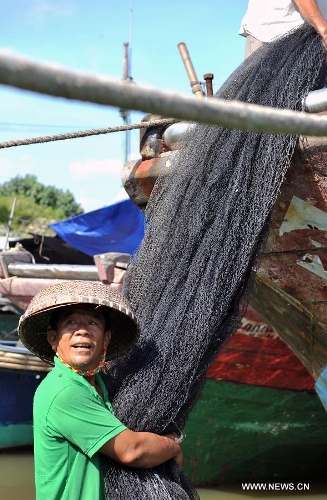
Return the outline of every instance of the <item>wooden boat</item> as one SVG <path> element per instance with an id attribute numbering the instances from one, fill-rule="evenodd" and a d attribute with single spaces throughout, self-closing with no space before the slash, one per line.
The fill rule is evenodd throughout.
<path id="1" fill-rule="evenodd" d="M 32 403 L 35 390 L 48 371 L 50 367 L 33 355 L 19 342 L 17 329 L 20 316 L 25 307 L 25 303 L 22 304 L 18 296 L 13 299 L 10 294 L 6 297 L 1 294 L 0 299 L 1 306 L 0 313 L 0 393 L 1 400 L 0 415 L 0 450 L 4 449 L 28 446 L 33 443 L 33 426 Z M 20 251 L 22 260 L 31 259 L 31 255 L 26 251 Z M 0 261 L 5 270 L 5 250 L 0 255 Z"/>
<path id="2" fill-rule="evenodd" d="M 306 239 L 288 225 L 291 219 L 285 214 L 302 204 L 297 199 L 305 203 L 305 214 L 309 205 L 323 212 L 322 196 L 315 198 L 320 180 L 312 171 L 311 163 L 304 164 L 294 160 L 275 206 L 270 234 L 250 305 L 239 329 L 209 369 L 203 394 L 194 408 L 186 424 L 185 467 L 196 485 L 210 485 L 246 480 L 307 479 L 324 477 L 327 460 L 327 417 L 315 390 L 315 372 L 310 363 L 289 348 L 283 324 L 270 320 L 269 312 L 263 306 L 265 288 L 274 290 L 274 298 L 290 292 L 292 288 L 272 288 L 271 280 L 280 281 L 292 270 L 292 279 L 298 270 L 309 272 L 303 264 L 309 264 L 309 258 L 301 259 L 301 255 L 314 254 L 323 259 L 324 235 L 318 228 L 322 227 L 321 218 L 312 216 L 311 228 L 299 222 L 299 230 L 305 232 Z M 93 264 L 35 264 L 19 246 L 2 255 L 2 278 L 0 282 L 0 292 L 24 310 L 31 297 L 39 290 L 58 280 L 77 278 L 98 279 L 119 289 L 129 258 L 129 254 L 105 253 L 94 256 Z M 169 161 L 169 147 L 163 138 L 165 130 L 148 130 L 142 137 L 141 153 L 145 159 L 125 164 L 123 179 L 126 191 L 141 208 L 146 203 L 158 174 L 164 171 Z M 153 142 L 146 139 L 154 134 L 160 142 L 159 155 L 151 158 Z M 299 315 L 295 326 L 299 332 L 300 316 L 306 305 L 293 297 L 293 304 L 297 304 Z M 319 307 L 323 290 L 318 273 L 311 273 L 319 281 L 317 301 Z M 276 314 L 281 310 L 281 302 L 275 302 Z M 288 333 L 293 338 L 294 330 L 289 327 Z M 301 282 L 307 282 L 302 274 Z"/>
<path id="3" fill-rule="evenodd" d="M 21 312 L 25 310 L 32 297 L 46 287 L 57 282 L 69 279 L 87 279 L 98 280 L 100 274 L 103 282 L 110 280 L 110 286 L 120 289 L 122 274 L 126 269 L 127 261 L 130 255 L 113 253 L 107 254 L 106 260 L 102 254 L 96 256 L 96 260 L 99 264 L 99 271 L 95 264 L 48 264 L 34 263 L 34 256 L 19 244 L 8 251 L 3 251 L 0 256 L 1 269 L 0 274 L 0 294 L 5 296 L 4 302 L 16 307 L 16 316 L 13 329 L 3 333 L 10 333 L 10 341 L 8 335 L 4 335 L 0 342 L 0 395 L 2 403 L 0 410 L 0 449 L 12 448 L 33 445 L 32 405 L 35 390 L 46 375 L 50 367 L 31 353 L 19 343 L 17 332 L 12 332 L 17 326 Z"/>
<path id="4" fill-rule="evenodd" d="M 251 336 L 240 329 L 232 338 L 210 368 L 202 395 L 187 420 L 185 431 L 187 436 L 184 444 L 185 458 L 185 468 L 196 485 L 203 486 L 250 481 L 266 481 L 271 482 L 287 480 L 306 482 L 315 479 L 324 478 L 327 461 L 326 439 L 325 435 L 327 426 L 325 411 L 313 389 L 314 381 L 302 363 L 279 337 Z"/>
<path id="5" fill-rule="evenodd" d="M 288 478 L 308 479 L 324 476 L 327 459 L 327 421 L 325 412 L 314 390 L 314 378 L 286 344 L 267 323 L 250 308 L 239 329 L 209 369 L 203 393 L 186 423 L 185 457 L 185 467 L 196 485 L 209 485 L 227 483 L 243 480 L 266 480 Z M 2 253 L 2 278 L 0 282 L 0 292 L 23 310 L 36 292 L 58 280 L 77 278 L 100 280 L 119 289 L 129 260 L 129 254 L 113 252 L 95 255 L 92 264 L 34 264 L 30 253 L 19 246 Z M 32 377 L 34 385 L 28 394 L 24 392 L 25 408 L 30 410 L 26 444 L 32 444 L 31 408 L 33 392 L 43 377 L 43 373 L 26 374 L 26 369 L 24 377 Z M 7 366 L 0 370 L 0 376 L 7 379 L 8 388 L 18 374 Z M 17 441 L 3 438 L 2 445 L 17 446 Z M 21 391 L 17 388 L 15 405 L 19 404 Z M 24 441 L 20 438 L 19 445 Z"/>
<path id="6" fill-rule="evenodd" d="M 298 148 L 281 189 L 273 211 L 268 239 L 250 303 L 240 328 L 218 357 L 209 371 L 205 390 L 186 424 L 192 436 L 197 435 L 197 441 L 186 445 L 186 466 L 196 484 L 211 484 L 248 479 L 297 478 L 323 477 L 323 469 L 327 464 L 324 435 L 327 424 L 327 417 L 323 407 L 326 376 L 321 375 L 326 364 L 326 281 L 327 277 L 326 230 L 327 194 L 324 170 L 326 162 L 327 142 L 318 143 L 311 139 L 304 148 Z M 124 186 L 128 194 L 141 209 L 145 207 L 157 178 L 171 168 L 169 157 L 183 128 L 178 124 L 167 128 L 154 127 L 141 134 L 141 159 L 125 164 L 122 177 Z M 246 331 L 246 325 L 252 325 L 261 333 Z"/>
<path id="7" fill-rule="evenodd" d="M 280 196 L 276 203 L 266 252 L 259 272 L 250 306 L 240 328 L 210 368 L 203 393 L 187 421 L 185 446 L 186 468 L 196 485 L 208 485 L 226 482 L 263 480 L 278 481 L 284 478 L 303 482 L 313 478 L 325 477 L 327 460 L 326 431 L 327 421 L 325 412 L 314 390 L 315 383 L 325 365 L 325 321 L 323 317 L 325 303 L 325 254 L 326 242 L 324 238 L 325 192 L 323 171 L 319 165 L 313 169 L 311 163 L 293 163 Z M 124 185 L 131 198 L 142 207 L 146 203 L 158 173 L 168 168 L 170 149 L 163 137 L 165 131 L 150 129 L 142 139 L 142 160 L 125 166 Z M 6 273 L 0 283 L 1 291 L 12 300 L 18 297 L 23 308 L 25 299 L 46 284 L 46 279 L 67 279 L 68 276 L 35 278 L 17 275 L 6 262 Z M 105 281 L 111 285 L 109 267 L 103 269 Z M 293 213 L 299 214 L 300 224 L 294 224 Z M 309 292 L 305 294 L 303 283 L 310 283 Z M 146 139 L 152 134 L 155 140 L 152 144 Z M 313 289 L 317 289 L 317 294 L 310 294 Z"/>
<path id="8" fill-rule="evenodd" d="M 24 446 L 32 443 L 33 436 L 32 417 L 32 400 L 36 387 L 44 377 L 49 368 L 46 364 L 32 354 L 18 342 L 17 328 L 21 311 L 6 298 L 0 296 L 0 385 L 1 389 L 0 426 L 0 449 Z"/>
<path id="9" fill-rule="evenodd" d="M 246 480 L 293 478 L 307 479 L 324 476 L 327 457 L 327 421 L 325 412 L 314 390 L 314 380 L 305 367 L 274 331 L 252 311 L 243 320 L 240 328 L 209 369 L 204 391 L 186 423 L 185 457 L 185 467 L 196 485 L 211 485 Z M 29 391 L 24 390 L 24 411 L 29 412 L 29 424 L 16 423 L 5 427 L 1 421 L 0 446 L 12 447 L 24 444 L 32 444 L 32 428 L 31 413 L 33 392 L 45 373 L 15 370 L 9 365 L 0 368 L 0 377 L 8 388 L 14 383 L 18 386 L 11 394 L 12 421 L 16 409 L 20 406 L 22 387 L 17 383 L 22 379 L 31 385 Z M 15 300 L 14 292 L 19 293 L 16 298 L 21 306 L 26 307 L 31 294 L 59 279 L 67 279 L 67 271 L 76 271 L 81 277 L 81 266 L 63 265 L 48 266 L 48 277 L 55 269 L 57 277 L 47 278 L 36 277 L 40 269 L 37 264 L 22 262 L 12 262 L 7 267 L 7 272 L 15 271 L 18 275 L 0 280 L 0 290 Z M 93 274 L 88 277 L 99 279 L 119 289 L 128 262 L 129 254 L 106 253 L 94 257 Z M 10 257 L 21 258 L 21 250 L 13 250 Z M 34 271 L 34 277 L 19 276 L 28 270 L 30 276 Z M 9 434 L 9 429 L 14 429 L 18 425 L 16 432 Z M 30 356 L 25 352 L 20 356 Z M 20 435 L 19 440 L 13 437 Z"/>
<path id="10" fill-rule="evenodd" d="M 272 213 L 268 238 L 259 270 L 256 277 L 255 285 L 250 304 L 250 308 L 269 324 L 292 349 L 316 380 L 326 366 L 327 348 L 327 307 L 326 281 L 327 277 L 327 189 L 326 184 L 327 140 L 306 139 L 306 147 L 298 147 L 281 188 Z M 154 127 L 147 130 L 141 139 L 141 159 L 126 164 L 124 168 L 123 179 L 125 189 L 137 205 L 141 208 L 145 206 L 157 177 L 170 168 L 169 155 L 169 148 L 174 146 L 174 132 L 169 133 L 162 127 Z"/>
<path id="11" fill-rule="evenodd" d="M 41 381 L 49 370 L 49 366 L 33 355 L 24 347 L 16 344 L 16 341 L 10 341 L 0 340 L 0 376 L 1 398 L 0 423 L 0 449 L 4 449 L 31 445 L 33 442 L 33 427 L 32 402 L 35 390 Z"/>

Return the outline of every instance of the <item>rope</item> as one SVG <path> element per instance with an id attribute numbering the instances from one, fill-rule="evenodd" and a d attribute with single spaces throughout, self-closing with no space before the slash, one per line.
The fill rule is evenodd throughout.
<path id="1" fill-rule="evenodd" d="M 167 118 L 166 119 L 156 120 L 124 125 L 108 128 L 93 129 L 68 133 L 51 135 L 20 140 L 16 140 L 0 143 L 0 149 L 8 148 L 18 146 L 27 145 L 57 141 L 84 137 L 105 134 L 122 131 L 145 128 L 152 126 L 163 126 L 172 124 L 178 122 L 178 120 Z"/>
<path id="2" fill-rule="evenodd" d="M 157 115 L 176 118 L 180 120 L 221 126 L 227 128 L 292 135 L 319 136 L 327 136 L 327 118 L 307 115 L 301 112 L 286 110 L 281 110 L 270 107 L 223 99 L 218 99 L 199 100 L 177 94 L 156 91 L 150 88 L 133 85 L 123 81 L 116 81 L 103 76 L 97 76 L 68 71 L 51 64 L 32 62 L 23 57 L 1 54 L 0 59 L 0 83 L 35 92 L 75 100 L 113 106 L 123 109 L 136 110 Z"/>

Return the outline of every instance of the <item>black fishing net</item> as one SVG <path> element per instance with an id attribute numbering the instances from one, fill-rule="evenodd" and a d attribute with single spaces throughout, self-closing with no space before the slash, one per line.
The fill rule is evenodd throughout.
<path id="1" fill-rule="evenodd" d="M 271 211 L 298 139 L 294 136 L 274 135 L 199 125 L 189 128 L 178 151 L 173 156 L 170 174 L 159 180 L 147 209 L 147 224 L 145 237 L 125 276 L 123 292 L 131 302 L 141 327 L 140 341 L 127 357 L 117 365 L 107 383 L 112 396 L 114 412 L 131 429 L 159 433 L 180 432 L 203 387 L 206 370 L 226 342 L 237 328 L 248 304 L 251 281 Z M 324 70 L 324 51 L 319 37 L 308 25 L 286 37 L 263 47 L 244 62 L 225 83 L 217 95 L 222 98 L 293 110 L 301 110 L 304 96 L 320 85 Z M 106 478 L 107 499 L 114 500 L 170 500 L 199 498 L 186 476 L 173 461 L 149 470 L 130 469 L 113 462 L 108 462 Z"/>

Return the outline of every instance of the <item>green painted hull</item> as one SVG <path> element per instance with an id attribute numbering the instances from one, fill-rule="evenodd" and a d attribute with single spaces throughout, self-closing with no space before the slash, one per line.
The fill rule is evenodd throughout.
<path id="1" fill-rule="evenodd" d="M 29 446 L 33 444 L 33 427 L 32 423 L 26 423 L 24 424 L 18 424 L 2 425 L 0 428 L 0 447 L 5 449 L 25 446 Z"/>
<path id="2" fill-rule="evenodd" d="M 327 462 L 327 421 L 326 414 L 317 395 L 302 392 L 273 389 L 219 381 L 207 380 L 202 395 L 189 416 L 185 429 L 186 437 L 184 447 L 185 459 L 184 468 L 196 486 L 205 486 L 239 482 L 249 480 L 279 481 L 285 479 L 305 481 L 325 477 Z M 32 424 L 4 426 L 0 428 L 0 440 L 2 447 L 11 447 L 33 444 L 33 429 Z"/>
<path id="3" fill-rule="evenodd" d="M 184 448 L 185 456 L 185 469 L 195 485 L 213 485 L 251 480 L 279 480 L 283 478 L 305 480 L 326 477 L 327 457 L 327 421 L 326 414 L 317 395 L 299 391 L 290 391 L 211 380 L 207 380 L 203 393 L 189 416 L 185 429 L 186 435 Z"/>

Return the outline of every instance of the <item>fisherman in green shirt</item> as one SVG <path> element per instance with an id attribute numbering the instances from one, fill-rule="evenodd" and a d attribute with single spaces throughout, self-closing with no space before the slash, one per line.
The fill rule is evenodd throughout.
<path id="1" fill-rule="evenodd" d="M 48 287 L 34 296 L 20 322 L 19 331 L 21 340 L 31 352 L 55 366 L 37 388 L 34 400 L 34 448 L 36 500 L 104 500 L 104 481 L 101 464 L 101 453 L 120 463 L 131 467 L 151 468 L 173 458 L 181 467 L 183 456 L 180 441 L 175 435 L 162 436 L 148 432 L 133 432 L 117 419 L 113 413 L 106 389 L 99 372 L 107 360 L 120 357 L 135 343 L 138 337 L 138 327 L 133 313 L 128 302 L 122 295 L 99 282 L 77 281 L 67 281 Z"/>

